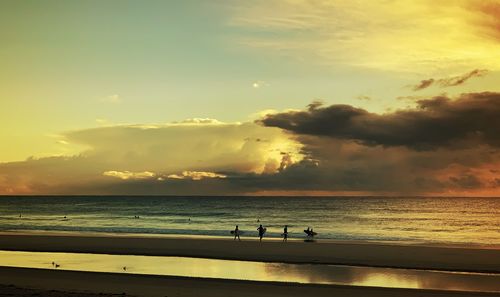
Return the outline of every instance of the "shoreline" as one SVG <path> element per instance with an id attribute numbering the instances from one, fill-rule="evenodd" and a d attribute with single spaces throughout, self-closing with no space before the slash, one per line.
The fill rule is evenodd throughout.
<path id="1" fill-rule="evenodd" d="M 304 242 L 300 240 L 294 240 L 284 243 L 279 239 L 274 240 L 266 239 L 262 242 L 249 239 L 234 242 L 231 237 L 169 236 L 145 236 L 114 234 L 91 234 L 73 233 L 72 234 L 0 232 L 0 250 L 40 252 L 62 252 L 158 256 L 171 256 L 231 260 L 287 263 L 300 264 L 327 264 L 389 268 L 440 270 L 463 272 L 500 273 L 500 249 L 473 247 L 400 244 L 393 243 L 330 241 Z"/>
<path id="2" fill-rule="evenodd" d="M 65 231 L 43 230 L 34 230 L 20 229 L 18 230 L 4 230 L 0 231 L 0 236 L 7 235 L 37 235 L 53 236 L 96 237 L 120 237 L 143 238 L 159 238 L 182 239 L 226 240 L 233 240 L 233 235 L 224 236 L 216 235 L 180 234 L 141 233 L 135 233 L 119 232 L 121 233 L 86 231 Z M 393 241 L 389 240 L 351 240 L 324 238 L 317 238 L 310 243 L 353 244 L 371 244 L 395 246 L 409 246 L 432 247 L 455 248 L 500 250 L 500 244 L 469 243 L 447 242 L 431 242 L 404 240 Z M 305 236 L 303 237 L 289 237 L 288 242 L 309 242 Z M 259 241 L 258 236 L 251 236 L 241 235 L 241 241 Z M 263 241 L 282 242 L 282 237 L 264 237 Z"/>

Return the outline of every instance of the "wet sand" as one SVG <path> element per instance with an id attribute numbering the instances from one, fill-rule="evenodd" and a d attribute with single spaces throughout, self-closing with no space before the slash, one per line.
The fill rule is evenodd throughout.
<path id="1" fill-rule="evenodd" d="M 460 296 L 477 297 L 500 296 L 498 293 L 485 293 L 442 291 L 432 290 L 394 289 L 367 287 L 357 287 L 330 285 L 314 285 L 285 283 L 259 282 L 228 280 L 178 277 L 173 277 L 111 273 L 81 272 L 23 268 L 12 268 L 0 267 L 0 296 L 12 296 L 16 297 L 39 296 L 59 297 L 64 296 L 81 296 L 91 297 L 117 295 L 153 297 L 176 296 L 180 297 L 201 296 L 207 297 L 224 296 L 236 296 L 240 297 L 259 296 L 267 297 L 274 296 L 292 297 L 297 296 L 335 296 L 352 297 L 356 296 L 387 297 L 405 296 L 410 297 L 424 296 L 435 297 L 451 297 Z"/>
<path id="2" fill-rule="evenodd" d="M 453 246 L 432 246 L 382 243 L 319 241 L 315 242 L 291 241 L 286 243 L 276 240 L 267 240 L 261 241 L 243 239 L 240 243 L 229 238 L 150 236 L 119 235 L 59 234 L 13 233 L 5 232 L 0 234 L 0 250 L 91 253 L 194 257 L 271 262 L 338 264 L 362 266 L 444 270 L 478 272 L 491 272 L 500 273 L 500 249 L 492 248 Z"/>

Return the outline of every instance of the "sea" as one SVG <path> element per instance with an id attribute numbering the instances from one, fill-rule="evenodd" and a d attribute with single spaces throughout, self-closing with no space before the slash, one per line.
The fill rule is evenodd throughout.
<path id="1" fill-rule="evenodd" d="M 224 197 L 139 196 L 0 196 L 0 231 L 51 231 L 155 234 L 223 236 L 231 237 L 230 231 L 237 225 L 243 231 L 242 238 L 257 237 L 257 228 L 261 223 L 267 230 L 265 237 L 279 238 L 287 224 L 290 238 L 305 239 L 304 229 L 311 227 L 318 233 L 317 239 L 377 241 L 389 242 L 463 244 L 468 245 L 500 245 L 500 198 L 425 197 Z"/>

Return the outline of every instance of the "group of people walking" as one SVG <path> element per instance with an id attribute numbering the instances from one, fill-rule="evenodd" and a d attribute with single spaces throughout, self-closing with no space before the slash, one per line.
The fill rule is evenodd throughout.
<path id="1" fill-rule="evenodd" d="M 263 241 L 262 240 L 266 231 L 266 229 L 261 223 L 257 229 L 259 238 L 259 241 Z M 234 235 L 234 240 L 239 239 L 237 240 L 241 240 L 240 236 L 243 232 L 239 230 L 239 226 L 237 224 L 235 228 L 231 233 L 235 234 Z M 283 241 L 286 242 L 289 236 L 288 231 L 288 227 L 286 224 L 283 229 L 283 233 L 280 235 L 283 237 Z M 311 230 L 308 226 L 307 231 L 305 229 L 304 231 L 307 235 L 309 237 L 316 235 L 316 234 L 311 227 Z"/>

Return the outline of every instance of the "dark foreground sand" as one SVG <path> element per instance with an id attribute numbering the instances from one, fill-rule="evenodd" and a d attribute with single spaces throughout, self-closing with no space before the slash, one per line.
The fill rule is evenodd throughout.
<path id="1" fill-rule="evenodd" d="M 322 241 L 311 243 L 296 241 L 283 242 L 266 240 L 262 242 L 251 240 L 234 241 L 229 238 L 206 238 L 201 237 L 189 238 L 122 236 L 85 235 L 81 234 L 52 234 L 48 235 L 15 233 L 0 233 L 0 250 L 92 253 L 111 254 L 123 254 L 194 257 L 274 262 L 338 264 L 384 267 L 445 270 L 450 270 L 474 272 L 491 272 L 500 273 L 500 248 L 428 246 L 372 243 L 364 242 L 346 242 Z"/>
<path id="2" fill-rule="evenodd" d="M 240 297 L 259 296 L 266 297 L 274 296 L 278 297 L 313 296 L 336 296 L 351 297 L 356 296 L 379 297 L 398 297 L 402 296 L 411 297 L 456 297 L 461 296 L 475 297 L 500 296 L 500 294 L 489 293 L 456 292 L 429 290 L 401 289 L 393 289 L 366 287 L 358 287 L 323 285 L 315 285 L 241 281 L 212 279 L 139 275 L 108 273 L 80 272 L 21 268 L 10 268 L 0 267 L 0 290 L 6 287 L 10 295 L 0 292 L 0 296 L 46 296 L 54 297 L 71 296 L 81 296 L 92 297 L 107 294 L 155 297 L 182 297 L 201 296 L 205 297 L 234 296 Z M 17 287 L 7 287 L 7 285 L 14 285 Z M 29 290 L 33 287 L 37 290 Z"/>

